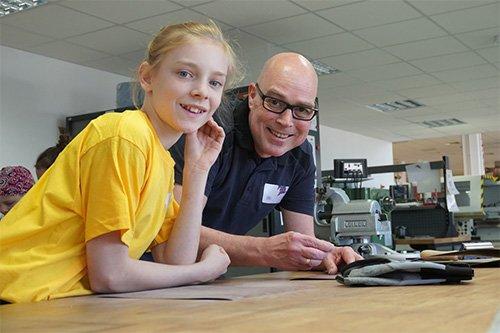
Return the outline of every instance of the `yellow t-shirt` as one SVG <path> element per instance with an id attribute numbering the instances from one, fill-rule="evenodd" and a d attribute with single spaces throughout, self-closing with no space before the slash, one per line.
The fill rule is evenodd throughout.
<path id="1" fill-rule="evenodd" d="M 129 248 L 129 257 L 137 259 L 150 247 L 167 240 L 179 208 L 172 195 L 174 180 L 174 161 L 161 144 L 146 114 L 140 111 L 129 111 L 122 113 L 112 113 L 106 114 L 91 122 L 66 148 L 38 182 L 0 222 L 0 299 L 11 302 L 28 302 L 70 296 L 91 294 L 87 275 L 85 243 L 98 236 L 117 230 L 121 230 L 121 239 Z"/>

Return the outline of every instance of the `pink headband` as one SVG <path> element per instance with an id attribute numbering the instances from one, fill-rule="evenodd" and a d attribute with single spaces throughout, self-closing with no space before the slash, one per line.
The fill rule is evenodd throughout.
<path id="1" fill-rule="evenodd" d="M 29 170 L 22 166 L 10 166 L 0 169 L 0 196 L 23 195 L 34 185 L 34 180 Z"/>

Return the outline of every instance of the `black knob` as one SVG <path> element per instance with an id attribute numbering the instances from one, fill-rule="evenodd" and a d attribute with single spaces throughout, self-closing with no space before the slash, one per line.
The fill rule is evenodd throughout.
<path id="1" fill-rule="evenodd" d="M 367 255 L 372 253 L 372 249 L 370 245 L 368 244 L 363 244 L 358 248 L 358 252 L 362 255 Z"/>

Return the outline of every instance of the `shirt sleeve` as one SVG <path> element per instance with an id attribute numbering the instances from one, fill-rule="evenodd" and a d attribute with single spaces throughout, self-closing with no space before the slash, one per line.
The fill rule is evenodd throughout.
<path id="1" fill-rule="evenodd" d="M 175 220 L 178 215 L 180 206 L 171 194 L 171 199 L 167 210 L 163 224 L 160 230 L 150 247 L 151 248 L 168 240 L 172 230 Z"/>
<path id="2" fill-rule="evenodd" d="M 314 165 L 314 161 L 312 157 L 310 157 L 306 168 L 300 168 L 301 170 L 294 175 L 294 180 L 280 204 L 279 207 L 287 210 L 312 216 L 314 215 L 314 199 L 315 201 L 314 182 L 316 170 Z"/>
<path id="3" fill-rule="evenodd" d="M 111 231 L 121 230 L 123 235 L 126 231 L 134 229 L 136 224 L 136 216 L 142 185 L 145 181 L 146 167 L 146 158 L 137 146 L 126 140 L 116 137 L 100 142 L 91 148 L 82 156 L 80 164 L 81 176 L 82 214 L 85 220 L 85 242 Z M 122 241 L 126 242 L 122 236 Z"/>

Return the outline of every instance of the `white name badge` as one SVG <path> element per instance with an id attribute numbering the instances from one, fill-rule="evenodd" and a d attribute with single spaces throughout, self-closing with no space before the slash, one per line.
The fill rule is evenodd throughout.
<path id="1" fill-rule="evenodd" d="M 266 183 L 264 186 L 262 201 L 264 203 L 273 204 L 280 203 L 283 198 L 288 190 L 289 186 L 270 184 Z"/>

